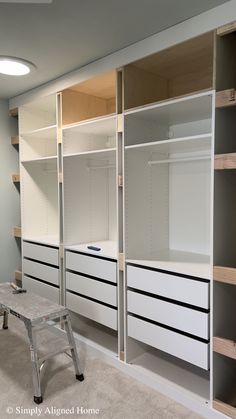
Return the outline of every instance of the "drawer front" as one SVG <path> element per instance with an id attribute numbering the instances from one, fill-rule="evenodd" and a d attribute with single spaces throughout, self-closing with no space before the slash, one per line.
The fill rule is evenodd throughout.
<path id="1" fill-rule="evenodd" d="M 23 256 L 26 257 L 40 261 L 51 264 L 57 266 L 58 266 L 59 262 L 59 254 L 58 249 L 53 248 L 39 245 L 37 244 L 27 242 L 23 242 Z"/>
<path id="2" fill-rule="evenodd" d="M 163 324 L 185 332 L 204 339 L 209 339 L 209 313 L 203 313 L 199 311 L 174 304 L 137 293 L 132 291 L 128 291 L 128 311 L 146 318 Z"/>
<path id="3" fill-rule="evenodd" d="M 24 275 L 23 280 L 23 287 L 28 290 L 28 291 L 36 294 L 40 296 L 48 299 L 58 304 L 59 302 L 59 289 L 57 288 L 33 279 L 28 277 Z"/>
<path id="4" fill-rule="evenodd" d="M 116 286 L 105 283 L 95 280 L 88 278 L 78 274 L 74 274 L 70 272 L 66 272 L 66 286 L 67 290 L 70 290 L 78 293 L 95 299 L 106 303 L 111 305 L 115 307 L 117 306 L 117 290 Z"/>
<path id="5" fill-rule="evenodd" d="M 36 278 L 40 279 L 58 286 L 59 284 L 59 269 L 42 264 L 38 262 L 32 261 L 24 258 L 23 262 L 23 266 L 24 274 L 30 275 Z"/>
<path id="6" fill-rule="evenodd" d="M 95 321 L 115 330 L 117 330 L 117 310 L 113 309 L 92 301 L 86 299 L 82 297 L 76 295 L 66 291 L 66 304 L 69 309 L 83 316 Z"/>
<path id="7" fill-rule="evenodd" d="M 209 283 L 182 277 L 141 268 L 128 265 L 127 268 L 127 283 L 129 287 L 138 289 L 188 304 L 207 309 L 209 308 Z"/>
<path id="8" fill-rule="evenodd" d="M 117 282 L 116 275 L 117 263 L 112 261 L 105 260 L 100 258 L 96 258 L 89 256 L 81 254 L 71 252 L 67 251 L 66 254 L 66 268 L 82 273 L 109 281 L 115 283 Z"/>
<path id="9" fill-rule="evenodd" d="M 128 315 L 128 336 L 145 343 L 160 350 L 197 366 L 205 370 L 209 370 L 209 344 L 198 341 L 180 334 L 152 324 Z"/>

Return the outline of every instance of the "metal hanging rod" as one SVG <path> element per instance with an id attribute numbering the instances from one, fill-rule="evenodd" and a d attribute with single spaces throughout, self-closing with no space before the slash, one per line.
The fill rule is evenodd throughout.
<path id="1" fill-rule="evenodd" d="M 148 165 L 152 166 L 153 165 L 160 164 L 171 163 L 186 162 L 202 160 L 210 160 L 211 156 L 209 155 L 205 155 L 203 156 L 189 157 L 181 158 L 175 158 L 162 160 L 148 161 Z"/>

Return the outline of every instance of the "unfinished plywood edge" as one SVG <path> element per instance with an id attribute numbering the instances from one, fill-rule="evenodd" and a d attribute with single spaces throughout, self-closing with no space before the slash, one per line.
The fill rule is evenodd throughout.
<path id="1" fill-rule="evenodd" d="M 236 342 L 232 340 L 224 338 L 218 337 L 214 337 L 213 340 L 213 348 L 214 352 L 218 353 L 233 359 L 236 359 Z"/>
<path id="2" fill-rule="evenodd" d="M 218 28 L 217 31 L 217 35 L 222 36 L 223 36 L 236 31 L 236 21 L 235 21 L 233 22 L 232 22 Z"/>
<path id="3" fill-rule="evenodd" d="M 19 145 L 19 136 L 11 136 L 11 144 L 14 145 Z"/>
<path id="4" fill-rule="evenodd" d="M 123 176 L 122 175 L 118 175 L 118 187 L 123 187 Z"/>
<path id="5" fill-rule="evenodd" d="M 222 91 L 216 92 L 216 97 L 215 102 L 216 108 L 223 108 L 227 107 L 236 106 L 236 95 L 235 88 L 231 88 L 231 89 L 224 90 Z"/>
<path id="6" fill-rule="evenodd" d="M 235 169 L 236 169 L 236 153 L 226 153 L 228 154 L 223 154 L 215 155 L 214 164 L 215 171 L 216 170 Z"/>
<path id="7" fill-rule="evenodd" d="M 9 116 L 16 117 L 18 116 L 18 108 L 12 108 L 14 109 L 10 109 L 9 112 Z"/>
<path id="8" fill-rule="evenodd" d="M 236 285 L 236 268 L 232 268 L 219 266 L 214 266 L 213 271 L 213 276 L 216 281 L 234 285 Z"/>
<path id="9" fill-rule="evenodd" d="M 64 173 L 60 172 L 59 171 L 58 176 L 59 183 L 63 183 L 63 174 Z"/>
<path id="10" fill-rule="evenodd" d="M 117 117 L 117 132 L 122 133 L 124 130 L 124 119 L 123 114 L 118 114 Z"/>
<path id="11" fill-rule="evenodd" d="M 13 232 L 14 237 L 21 237 L 21 227 L 14 227 Z"/>
<path id="12" fill-rule="evenodd" d="M 15 273 L 15 280 L 20 281 L 22 281 L 22 272 L 18 270 L 16 270 Z"/>
<path id="13" fill-rule="evenodd" d="M 120 271 L 124 271 L 124 253 L 119 253 L 119 269 Z"/>
<path id="14" fill-rule="evenodd" d="M 221 401 L 216 399 L 217 400 L 213 400 L 213 408 L 226 415 L 233 419 L 236 419 L 236 408 L 235 408 L 232 406 Z"/>
<path id="15" fill-rule="evenodd" d="M 12 182 L 15 183 L 19 183 L 20 181 L 20 175 L 18 174 L 12 174 Z"/>

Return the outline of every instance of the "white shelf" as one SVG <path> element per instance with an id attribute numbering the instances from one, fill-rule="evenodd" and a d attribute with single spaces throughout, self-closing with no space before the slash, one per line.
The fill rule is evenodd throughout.
<path id="1" fill-rule="evenodd" d="M 85 253 L 98 256 L 103 257 L 111 258 L 117 260 L 118 246 L 116 242 L 111 240 L 107 240 L 105 241 L 100 241 L 87 243 L 76 245 L 65 246 L 66 251 L 67 250 L 71 250 Z M 93 246 L 101 248 L 101 250 L 99 251 L 91 250 L 86 247 L 89 246 Z"/>
<path id="2" fill-rule="evenodd" d="M 169 250 L 171 251 L 162 252 L 164 253 L 155 260 L 129 259 L 126 260 L 127 263 L 131 263 L 140 265 L 145 267 L 149 267 L 157 269 L 161 269 L 167 271 L 174 272 L 178 273 L 210 280 L 212 277 L 212 271 L 210 263 L 210 256 L 186 252 Z"/>
<path id="3" fill-rule="evenodd" d="M 138 150 L 145 152 L 154 152 L 173 153 L 184 152 L 189 151 L 187 152 L 205 151 L 206 149 L 210 149 L 211 145 L 212 133 L 203 134 L 183 137 L 151 142 L 131 145 L 125 146 L 126 151 L 131 149 Z"/>
<path id="4" fill-rule="evenodd" d="M 87 134 L 104 135 L 108 136 L 113 135 L 113 134 L 116 130 L 116 114 L 111 114 L 111 115 L 103 117 L 95 118 L 93 118 L 89 120 L 83 121 L 73 124 L 66 125 L 62 127 L 63 133 L 69 132 L 75 134 L 80 133 Z"/>
<path id="5" fill-rule="evenodd" d="M 45 163 L 56 162 L 57 160 L 57 156 L 52 156 L 48 157 L 43 157 L 35 159 L 27 160 L 22 160 L 21 162 L 22 164 L 35 163 Z"/>
<path id="6" fill-rule="evenodd" d="M 64 158 L 68 157 L 83 156 L 87 156 L 85 155 L 92 156 L 96 156 L 102 154 L 105 156 L 109 153 L 110 154 L 112 152 L 116 152 L 116 148 L 106 148 L 108 149 L 95 150 L 82 152 L 76 153 L 66 154 L 63 156 Z"/>
<path id="7" fill-rule="evenodd" d="M 35 236 L 31 236 L 27 235 L 23 237 L 23 241 L 30 241 L 36 243 L 43 244 L 51 246 L 59 246 L 59 237 L 55 235 L 51 235 Z"/>
<path id="8" fill-rule="evenodd" d="M 56 125 L 51 125 L 41 128 L 21 133 L 21 136 L 25 138 L 40 139 L 52 139 L 56 138 L 57 134 L 57 125 L 55 124 Z"/>

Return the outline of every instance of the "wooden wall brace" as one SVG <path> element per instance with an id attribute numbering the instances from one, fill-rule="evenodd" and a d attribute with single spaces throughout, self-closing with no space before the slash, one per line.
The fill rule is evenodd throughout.
<path id="1" fill-rule="evenodd" d="M 119 269 L 120 271 L 124 271 L 125 266 L 124 259 L 124 253 L 119 253 Z"/>
<path id="2" fill-rule="evenodd" d="M 124 351 L 120 351 L 120 359 L 121 361 L 125 361 L 125 356 Z"/>
<path id="3" fill-rule="evenodd" d="M 9 112 L 9 116 L 13 117 L 17 117 L 18 115 L 18 108 L 13 108 L 15 109 L 10 109 Z"/>
<path id="4" fill-rule="evenodd" d="M 21 237 L 21 227 L 16 227 L 13 229 L 13 233 L 14 237 Z"/>
<path id="5" fill-rule="evenodd" d="M 235 169 L 236 169 L 236 153 L 226 153 L 228 154 L 223 154 L 215 155 L 214 164 L 215 171 L 216 170 Z"/>
<path id="6" fill-rule="evenodd" d="M 11 144 L 14 145 L 18 145 L 19 143 L 19 136 L 12 136 L 11 139 Z"/>
<path id="7" fill-rule="evenodd" d="M 18 174 L 13 174 L 12 177 L 12 182 L 15 183 L 19 183 L 20 181 L 20 175 Z"/>
<path id="8" fill-rule="evenodd" d="M 124 129 L 124 119 L 122 114 L 118 114 L 117 117 L 117 132 L 118 132 L 122 133 Z"/>
<path id="9" fill-rule="evenodd" d="M 217 30 L 217 35 L 222 36 L 223 36 L 236 31 L 236 21 L 232 22 L 223 26 L 219 27 Z"/>
<path id="10" fill-rule="evenodd" d="M 123 176 L 122 175 L 118 175 L 118 187 L 123 187 Z"/>
<path id="11" fill-rule="evenodd" d="M 58 177 L 59 183 L 63 183 L 63 174 L 60 172 L 58 175 Z"/>
<path id="12" fill-rule="evenodd" d="M 22 281 L 22 272 L 18 270 L 16 270 L 15 273 L 15 280 L 20 281 Z"/>
<path id="13" fill-rule="evenodd" d="M 64 247 L 65 246 L 61 245 L 59 247 L 59 258 L 62 259 L 64 258 Z"/>
<path id="14" fill-rule="evenodd" d="M 216 108 L 222 108 L 236 105 L 236 95 L 235 88 L 231 88 L 223 91 L 216 92 Z"/>

